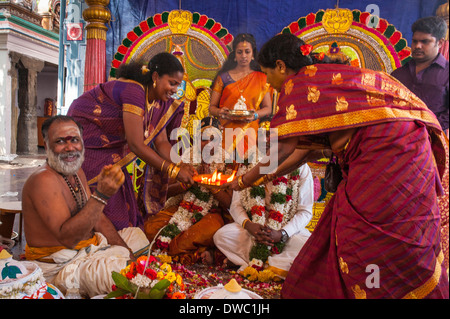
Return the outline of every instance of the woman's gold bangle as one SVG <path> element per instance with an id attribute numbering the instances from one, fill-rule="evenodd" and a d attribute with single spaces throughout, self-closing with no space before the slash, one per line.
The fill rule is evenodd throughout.
<path id="1" fill-rule="evenodd" d="M 164 160 L 161 166 L 161 167 L 160 171 L 163 172 L 164 165 L 166 161 L 167 160 Z"/>
<path id="2" fill-rule="evenodd" d="M 175 164 L 174 163 L 170 163 L 167 168 L 166 171 L 167 175 L 170 177 L 175 166 Z"/>
<path id="3" fill-rule="evenodd" d="M 181 168 L 178 166 L 174 165 L 174 166 L 171 171 L 169 175 L 170 178 L 175 179 L 176 179 L 177 176 Z"/>
<path id="4" fill-rule="evenodd" d="M 245 189 L 246 187 L 243 181 L 243 175 L 242 175 L 238 177 L 238 184 L 241 189 Z"/>

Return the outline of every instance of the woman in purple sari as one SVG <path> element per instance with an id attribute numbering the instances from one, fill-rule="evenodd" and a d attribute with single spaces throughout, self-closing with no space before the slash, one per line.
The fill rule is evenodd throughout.
<path id="1" fill-rule="evenodd" d="M 68 113 L 84 127 L 83 137 L 85 149 L 85 160 L 82 166 L 91 188 L 95 188 L 96 181 L 101 167 L 108 164 L 120 165 L 127 177 L 126 166 L 138 157 L 146 163 L 147 170 L 153 168 L 160 176 L 159 180 L 163 182 L 168 176 L 186 184 L 193 184 L 193 169 L 187 165 L 175 166 L 170 159 L 170 150 L 172 145 L 168 137 L 172 129 L 179 128 L 183 114 L 183 103 L 172 98 L 183 78 L 184 70 L 178 59 L 171 54 L 163 52 L 154 56 L 147 65 L 137 62 L 121 65 L 117 72 L 117 79 L 99 85 L 82 95 L 71 104 Z M 111 198 L 103 198 L 109 202 L 105 207 L 104 212 L 118 230 L 128 227 L 143 227 L 145 212 L 140 212 L 138 206 L 131 179 L 127 179 L 120 190 Z M 159 196 L 164 197 L 164 193 L 160 191 Z"/>

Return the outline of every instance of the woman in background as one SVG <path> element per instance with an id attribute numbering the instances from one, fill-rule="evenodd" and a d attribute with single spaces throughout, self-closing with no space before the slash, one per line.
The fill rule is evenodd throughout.
<path id="1" fill-rule="evenodd" d="M 213 83 L 209 110 L 211 115 L 220 118 L 221 126 L 225 129 L 230 128 L 232 129 L 241 128 L 241 131 L 233 141 L 226 141 L 226 130 L 224 130 L 224 136 L 225 150 L 231 154 L 237 148 L 237 154 L 241 159 L 245 157 L 248 149 L 256 145 L 256 141 L 259 125 L 259 119 L 270 116 L 272 112 L 271 97 L 265 74 L 261 72 L 258 63 L 254 60 L 257 53 L 255 38 L 250 34 L 239 34 L 234 38 L 232 46 L 233 50 L 228 57 Z M 235 120 L 229 116 L 229 110 L 251 110 L 255 111 L 253 119 Z"/>

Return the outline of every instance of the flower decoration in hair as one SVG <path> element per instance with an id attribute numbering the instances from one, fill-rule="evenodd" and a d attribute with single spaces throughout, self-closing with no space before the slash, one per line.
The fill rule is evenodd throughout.
<path id="1" fill-rule="evenodd" d="M 142 74 L 144 75 L 148 73 L 150 71 L 147 67 L 146 65 L 143 65 L 141 69 L 142 70 Z"/>
<path id="2" fill-rule="evenodd" d="M 305 44 L 301 46 L 300 45 L 300 49 L 303 56 L 306 56 L 310 54 L 313 48 L 313 46 L 309 44 Z"/>

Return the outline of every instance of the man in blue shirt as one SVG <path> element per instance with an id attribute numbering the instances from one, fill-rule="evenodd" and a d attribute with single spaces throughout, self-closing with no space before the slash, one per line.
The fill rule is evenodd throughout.
<path id="1" fill-rule="evenodd" d="M 412 26 L 413 35 L 411 48 L 412 54 L 412 58 L 408 63 L 392 72 L 392 75 L 400 81 L 422 100 L 426 103 L 429 109 L 434 112 L 447 136 L 449 132 L 449 63 L 439 51 L 444 42 L 447 31 L 447 23 L 441 18 L 434 16 L 418 19 Z"/>

